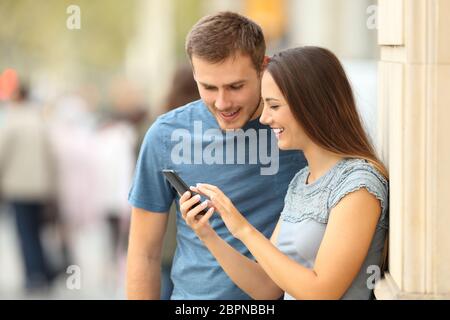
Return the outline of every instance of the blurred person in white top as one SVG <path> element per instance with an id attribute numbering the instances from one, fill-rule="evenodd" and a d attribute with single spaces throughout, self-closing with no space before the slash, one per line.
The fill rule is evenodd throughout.
<path id="1" fill-rule="evenodd" d="M 10 205 L 14 212 L 18 236 L 24 264 L 25 284 L 27 289 L 32 290 L 46 288 L 54 277 L 49 265 L 40 235 L 42 226 L 45 205 L 54 197 L 54 163 L 46 126 L 39 109 L 28 100 L 28 90 L 25 85 L 20 85 L 14 93 L 10 104 L 4 112 L 3 124 L 0 128 L 0 193 L 6 204 Z"/>

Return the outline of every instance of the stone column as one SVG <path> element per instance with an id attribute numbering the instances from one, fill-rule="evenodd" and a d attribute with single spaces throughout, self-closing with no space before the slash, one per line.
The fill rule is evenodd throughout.
<path id="1" fill-rule="evenodd" d="M 450 43 L 447 38 L 450 27 L 450 0 L 379 0 L 378 5 L 379 44 L 381 48 L 381 60 L 379 64 L 379 114 L 378 147 L 390 173 L 390 224 L 389 269 L 385 277 L 378 282 L 375 291 L 376 299 L 450 299 L 450 135 Z"/>

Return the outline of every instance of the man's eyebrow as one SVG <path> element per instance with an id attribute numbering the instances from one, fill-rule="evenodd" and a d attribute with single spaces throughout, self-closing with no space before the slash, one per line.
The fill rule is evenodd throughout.
<path id="1" fill-rule="evenodd" d="M 245 80 L 239 80 L 234 82 L 233 82 L 229 84 L 228 84 L 223 85 L 227 87 L 239 85 L 244 83 L 247 81 Z M 200 84 L 205 87 L 212 87 L 216 88 L 216 86 L 214 85 L 212 85 L 205 83 L 199 81 Z"/>
<path id="2" fill-rule="evenodd" d="M 199 81 L 200 84 L 205 87 L 215 87 L 215 86 L 201 82 Z"/>
<path id="3" fill-rule="evenodd" d="M 246 82 L 246 80 L 241 80 L 228 84 L 224 85 L 226 86 L 234 86 L 242 84 Z"/>

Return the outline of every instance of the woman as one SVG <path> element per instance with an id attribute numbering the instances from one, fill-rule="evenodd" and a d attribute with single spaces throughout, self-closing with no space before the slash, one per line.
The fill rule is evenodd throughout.
<path id="1" fill-rule="evenodd" d="M 262 96 L 264 108 L 260 121 L 272 127 L 278 139 L 279 149 L 302 149 L 309 165 L 296 174 L 289 186 L 285 200 L 285 205 L 271 239 L 267 239 L 247 221 L 228 198 L 216 186 L 200 184 L 190 190 L 210 198 L 198 206 L 199 196 L 191 198 L 189 191 L 180 198 L 181 213 L 186 222 L 198 235 L 233 281 L 254 299 L 277 299 L 284 293 L 284 299 L 371 299 L 373 270 L 380 266 L 387 232 L 388 189 L 387 172 L 382 163 L 378 160 L 363 128 L 357 112 L 350 84 L 338 59 L 328 50 L 315 47 L 303 47 L 287 50 L 278 54 L 271 59 L 262 78 Z M 218 236 L 207 222 L 216 210 L 232 235 L 243 242 L 258 262 L 241 255 Z M 196 216 L 198 212 L 206 207 L 210 207 L 206 215 Z"/>

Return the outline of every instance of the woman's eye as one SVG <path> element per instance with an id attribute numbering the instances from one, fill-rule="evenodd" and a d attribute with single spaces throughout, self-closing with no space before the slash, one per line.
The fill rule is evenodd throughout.
<path id="1" fill-rule="evenodd" d="M 279 105 L 274 105 L 270 106 L 271 109 L 275 110 L 279 108 Z"/>

